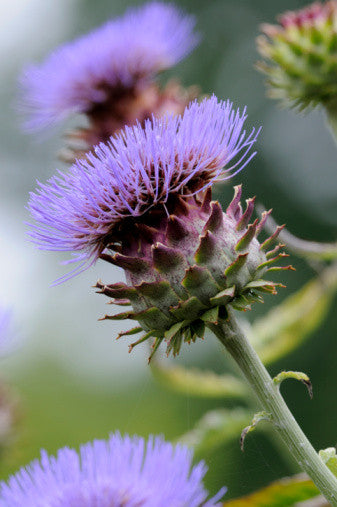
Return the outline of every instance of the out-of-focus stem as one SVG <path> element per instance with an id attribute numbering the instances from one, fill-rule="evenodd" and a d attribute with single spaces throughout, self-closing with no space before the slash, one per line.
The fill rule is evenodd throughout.
<path id="1" fill-rule="evenodd" d="M 330 104 L 326 106 L 327 120 L 328 126 L 336 144 L 337 144 L 337 105 L 335 102 L 334 104 Z"/>
<path id="2" fill-rule="evenodd" d="M 264 411 L 269 414 L 272 423 L 298 464 L 310 477 L 332 506 L 337 506 L 337 479 L 323 462 L 299 426 L 280 393 L 279 386 L 275 384 L 242 330 L 239 326 L 232 312 L 227 320 L 221 320 L 216 324 L 208 324 L 210 328 L 226 348 L 240 368 L 259 400 Z"/>

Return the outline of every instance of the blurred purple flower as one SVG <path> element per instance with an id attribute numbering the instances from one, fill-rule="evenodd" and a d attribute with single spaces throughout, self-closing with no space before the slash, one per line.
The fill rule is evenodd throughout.
<path id="1" fill-rule="evenodd" d="M 3 356 L 12 351 L 16 344 L 13 336 L 13 332 L 11 332 L 12 318 L 12 311 L 8 308 L 0 305 L 0 357 Z"/>
<path id="2" fill-rule="evenodd" d="M 195 21 L 193 16 L 184 15 L 173 5 L 153 1 L 141 7 L 128 10 L 124 16 L 110 21 L 88 34 L 55 50 L 42 64 L 28 67 L 22 75 L 21 84 L 23 91 L 23 106 L 29 118 L 26 123 L 26 127 L 35 130 L 42 129 L 66 117 L 71 113 L 88 112 L 96 105 L 103 103 L 115 92 L 118 96 L 123 88 L 132 89 L 136 82 L 151 78 L 157 73 L 174 65 L 187 55 L 197 44 L 199 37 L 193 32 Z"/>
<path id="3" fill-rule="evenodd" d="M 45 184 L 40 183 L 36 193 L 31 193 L 29 208 L 37 224 L 32 225 L 31 238 L 39 248 L 54 251 L 69 251 L 79 253 L 72 262 L 81 261 L 76 273 L 94 262 L 108 245 L 119 241 L 118 230 L 128 217 L 139 217 L 155 207 L 164 208 L 174 196 L 188 197 L 208 188 L 214 182 L 228 179 L 241 170 L 256 153 L 249 153 L 259 134 L 254 128 L 248 136 L 242 129 L 246 118 L 245 111 L 233 110 L 231 101 L 221 102 L 214 96 L 200 103 L 192 102 L 182 116 L 169 116 L 147 120 L 143 129 L 139 124 L 133 127 L 127 127 L 107 144 L 102 143 L 94 149 L 94 153 L 89 153 L 86 159 L 78 160 L 67 173 L 60 172 Z"/>
<path id="4" fill-rule="evenodd" d="M 203 488 L 202 480 L 207 470 L 205 464 L 201 462 L 192 468 L 192 452 L 180 444 L 175 447 L 158 437 L 149 439 L 147 444 L 143 438 L 127 436 L 123 438 L 117 433 L 107 441 L 99 440 L 81 446 L 79 454 L 74 449 L 64 448 L 59 450 L 56 457 L 49 457 L 44 450 L 41 454 L 41 461 L 36 460 L 9 479 L 8 484 L 2 482 L 0 496 L 0 507 L 43 507 L 47 506 L 64 507 L 106 507 L 122 505 L 126 507 L 157 507 L 161 506 L 174 507 L 215 507 L 226 491 L 224 487 L 213 499 L 207 501 L 207 491 Z"/>

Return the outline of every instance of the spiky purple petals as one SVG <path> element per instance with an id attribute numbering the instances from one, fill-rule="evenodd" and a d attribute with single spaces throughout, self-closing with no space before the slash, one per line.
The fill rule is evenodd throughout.
<path id="1" fill-rule="evenodd" d="M 135 507 L 139 506 L 148 507 L 170 506 L 193 507 L 216 507 L 227 490 L 223 487 L 214 498 L 207 500 L 208 493 L 203 486 L 202 481 L 207 469 L 203 462 L 192 467 L 192 453 L 186 447 L 179 445 L 174 447 L 159 437 L 150 437 L 148 442 L 138 437 L 122 437 L 117 433 L 107 441 L 99 440 L 81 446 L 79 454 L 71 448 L 61 448 L 55 457 L 51 457 L 43 450 L 40 461 L 35 461 L 1 484 L 0 507 L 45 507 L 49 506 L 66 507 L 110 507 L 114 506 Z"/>
<path id="2" fill-rule="evenodd" d="M 219 102 L 215 96 L 200 103 L 192 102 L 182 116 L 167 116 L 146 121 L 143 129 L 139 124 L 133 127 L 126 127 L 121 134 L 111 138 L 108 144 L 101 143 L 86 159 L 77 161 L 67 173 L 61 173 L 40 186 L 36 193 L 31 194 L 29 208 L 37 224 L 33 226 L 31 237 L 40 249 L 75 252 L 83 266 L 95 261 L 107 246 L 121 241 L 120 227 L 127 227 L 130 220 L 143 223 L 149 210 L 157 208 L 163 211 L 176 196 L 186 199 L 211 186 L 213 182 L 229 178 L 241 170 L 256 153 L 249 153 L 258 135 L 254 128 L 248 136 L 242 128 L 246 118 L 245 111 L 233 110 L 231 101 Z"/>
<path id="3" fill-rule="evenodd" d="M 121 18 L 110 21 L 92 32 L 57 49 L 40 65 L 28 67 L 23 74 L 21 81 L 23 92 L 23 104 L 29 117 L 26 127 L 37 130 L 44 128 L 75 112 L 87 112 L 96 104 L 100 104 L 106 101 L 112 90 L 132 89 L 137 81 L 151 78 L 156 73 L 173 65 L 186 56 L 196 45 L 199 37 L 193 31 L 195 23 L 194 17 L 182 14 L 174 5 L 152 2 L 138 8 L 129 9 Z"/>

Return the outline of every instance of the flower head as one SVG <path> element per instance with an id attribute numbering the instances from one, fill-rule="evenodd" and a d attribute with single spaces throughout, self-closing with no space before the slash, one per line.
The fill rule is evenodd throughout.
<path id="1" fill-rule="evenodd" d="M 280 25 L 262 25 L 263 35 L 258 38 L 258 48 L 265 61 L 259 63 L 258 67 L 267 75 L 267 83 L 271 97 L 279 99 L 284 103 L 303 109 L 320 104 L 327 106 L 331 101 L 336 102 L 337 88 L 337 0 L 331 0 L 324 3 L 316 2 L 298 11 L 289 11 L 279 17 Z"/>
<path id="2" fill-rule="evenodd" d="M 186 56 L 198 42 L 198 37 L 193 31 L 195 21 L 193 17 L 184 15 L 173 5 L 156 2 L 152 2 L 138 8 L 129 9 L 121 18 L 110 21 L 88 34 L 55 50 L 42 64 L 28 67 L 23 74 L 21 81 L 23 92 L 23 104 L 29 116 L 26 126 L 31 129 L 42 129 L 66 117 L 72 113 L 87 113 L 95 128 L 92 137 L 87 133 L 85 139 L 91 142 L 102 140 L 126 123 L 133 123 L 136 118 L 143 120 L 142 116 L 149 116 L 154 108 L 163 108 L 163 104 L 171 101 L 172 97 L 164 93 L 164 97 L 157 97 L 157 91 L 151 83 L 151 79 L 159 72 L 172 66 Z M 123 117 L 123 121 L 118 121 L 118 117 Z"/>
<path id="3" fill-rule="evenodd" d="M 251 303 L 262 299 L 258 292 L 275 293 L 275 284 L 261 278 L 284 253 L 275 254 L 284 245 L 280 245 L 268 252 L 272 240 L 276 238 L 280 229 L 261 245 L 257 239 L 268 216 L 267 211 L 260 221 L 249 223 L 254 207 L 254 199 L 248 199 L 245 213 L 240 206 L 241 187 L 236 187 L 234 198 L 224 214 L 219 202 L 211 202 L 211 187 L 214 182 L 229 178 L 242 169 L 255 154 L 250 152 L 258 134 L 254 129 L 248 136 L 242 129 L 246 116 L 238 111 L 234 111 L 230 102 L 218 102 L 215 96 L 200 103 L 193 102 L 180 117 L 168 116 L 146 122 L 143 129 L 139 124 L 125 130 L 106 145 L 102 143 L 86 159 L 80 160 L 66 173 L 53 178 L 45 185 L 40 184 L 38 192 L 31 195 L 30 210 L 37 223 L 31 232 L 32 239 L 40 248 L 76 252 L 81 263 L 75 272 L 100 258 L 123 268 L 127 283 L 107 284 L 97 283 L 98 292 L 112 298 L 112 304 L 132 306 L 132 310 L 114 315 L 105 315 L 105 319 L 130 319 L 138 321 L 139 326 L 123 333 L 127 335 L 145 331 L 144 335 L 130 347 L 154 337 L 152 356 L 163 340 L 167 342 L 167 353 L 178 354 L 183 341 L 190 342 L 204 336 L 205 326 L 227 316 L 227 306 L 242 310 L 249 308 Z"/>
<path id="4" fill-rule="evenodd" d="M 203 488 L 202 480 L 207 470 L 203 462 L 192 467 L 192 454 L 186 447 L 178 445 L 174 447 L 159 437 L 149 439 L 147 443 L 140 437 L 122 437 L 117 433 L 107 441 L 99 440 L 81 446 L 79 454 L 74 449 L 64 448 L 59 450 L 56 457 L 49 457 L 46 452 L 41 452 L 41 461 L 35 461 L 10 478 L 8 482 L 1 485 L 0 500 L 0 507 L 44 507 L 48 506 L 59 507 L 110 507 L 115 506 L 136 507 L 140 506 L 149 507 L 169 506 L 194 507 L 215 507 L 226 491 L 224 487 L 213 499 L 207 500 L 208 492 Z"/>
<path id="5" fill-rule="evenodd" d="M 247 136 L 242 129 L 246 117 L 244 112 L 234 111 L 230 102 L 218 102 L 215 96 L 200 103 L 193 102 L 181 116 L 167 116 L 146 121 L 143 129 L 139 124 L 131 128 L 127 127 L 107 144 L 100 144 L 85 159 L 76 161 L 68 173 L 60 173 L 41 186 L 36 193 L 32 193 L 29 205 L 32 215 L 37 222 L 31 233 L 34 242 L 42 249 L 75 252 L 78 260 L 88 263 L 95 261 L 106 247 L 117 246 L 130 230 L 130 222 L 147 222 L 150 210 L 166 215 L 171 208 L 175 197 L 187 198 L 208 188 L 214 181 L 227 179 L 242 169 L 256 153 L 249 153 L 259 133 L 254 130 Z"/>

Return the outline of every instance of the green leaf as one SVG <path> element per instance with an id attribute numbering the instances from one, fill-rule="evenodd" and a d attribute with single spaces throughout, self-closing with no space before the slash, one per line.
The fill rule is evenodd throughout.
<path id="1" fill-rule="evenodd" d="M 247 496 L 237 499 L 226 501 L 223 505 L 227 507 L 293 507 L 298 504 L 298 502 L 306 501 L 319 495 L 319 491 L 308 477 L 304 474 L 300 474 L 289 478 L 284 478 L 274 482 L 262 489 Z"/>
<path id="2" fill-rule="evenodd" d="M 282 371 L 272 379 L 276 386 L 277 385 L 280 386 L 283 381 L 289 379 L 294 379 L 299 381 L 303 383 L 306 387 L 308 391 L 310 398 L 314 397 L 313 396 L 313 390 L 312 385 L 310 379 L 307 374 L 297 371 Z"/>
<path id="3" fill-rule="evenodd" d="M 243 427 L 250 423 L 251 417 L 251 413 L 247 410 L 240 407 L 235 409 L 221 409 L 208 412 L 199 420 L 194 428 L 179 438 L 179 442 L 194 448 L 194 456 L 202 456 L 221 445 L 238 438 Z"/>
<path id="4" fill-rule="evenodd" d="M 244 444 L 247 434 L 254 430 L 260 422 L 265 421 L 272 422 L 272 414 L 265 411 L 261 411 L 257 413 L 256 413 L 253 418 L 250 424 L 243 429 L 241 433 L 240 443 L 241 445 L 241 450 L 244 451 Z"/>
<path id="5" fill-rule="evenodd" d="M 237 378 L 230 375 L 218 375 L 210 371 L 204 371 L 195 369 L 185 368 L 181 366 L 163 366 L 160 361 L 154 361 L 151 365 L 152 371 L 155 377 L 168 388 L 175 391 L 183 394 L 187 394 L 191 396 L 213 398 L 245 398 L 247 391 L 246 385 Z"/>
<path id="6" fill-rule="evenodd" d="M 320 456 L 323 461 L 335 476 L 337 476 L 337 459 L 336 450 L 333 446 L 324 450 L 319 451 Z"/>
<path id="7" fill-rule="evenodd" d="M 263 317 L 254 322 L 250 330 L 250 338 L 253 345 L 264 363 L 267 364 L 277 360 L 294 350 L 320 326 L 328 312 L 334 295 L 337 289 L 337 265 L 332 265 L 321 272 L 319 276 L 315 278 L 302 287 L 299 291 L 285 299 L 281 304 L 274 308 Z"/>

